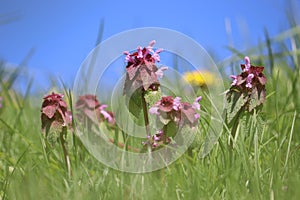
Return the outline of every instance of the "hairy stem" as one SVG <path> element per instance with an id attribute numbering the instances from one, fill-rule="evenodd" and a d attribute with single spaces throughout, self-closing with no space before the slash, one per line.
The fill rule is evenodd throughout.
<path id="1" fill-rule="evenodd" d="M 145 125 L 147 138 L 150 138 L 151 136 L 149 121 L 148 114 L 147 103 L 145 99 L 145 92 L 143 89 L 142 96 L 142 106 L 144 118 Z M 148 145 L 148 151 L 151 151 L 151 148 L 149 144 Z"/>
<path id="2" fill-rule="evenodd" d="M 66 165 L 69 177 L 73 176 L 72 175 L 70 160 L 67 149 L 65 145 L 66 143 L 64 137 L 64 130 L 60 135 L 60 139 L 64 155 L 64 158 Z"/>
<path id="3" fill-rule="evenodd" d="M 146 101 L 144 97 L 144 91 L 142 94 L 142 105 L 144 117 L 144 120 L 146 129 L 146 133 L 148 137 L 151 136 L 150 128 L 149 123 L 148 112 L 147 105 Z"/>

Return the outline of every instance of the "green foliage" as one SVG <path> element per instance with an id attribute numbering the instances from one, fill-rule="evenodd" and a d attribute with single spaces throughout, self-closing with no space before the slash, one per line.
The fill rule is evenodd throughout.
<path id="1" fill-rule="evenodd" d="M 247 93 L 246 94 L 238 91 L 229 91 L 227 94 L 227 98 L 226 109 L 227 119 L 228 123 L 231 123 L 234 118 L 238 117 L 238 114 L 243 111 L 243 107 L 245 107 L 249 99 L 249 97 Z"/>
<path id="2" fill-rule="evenodd" d="M 166 124 L 163 128 L 163 130 L 167 137 L 175 137 L 177 133 L 179 130 L 178 131 L 178 126 L 174 121 L 170 121 L 170 122 Z"/>
<path id="3" fill-rule="evenodd" d="M 132 95 L 128 98 L 127 97 L 128 101 L 128 109 L 130 113 L 134 116 L 139 119 L 140 115 L 141 115 L 142 107 L 142 90 L 140 89 L 138 89 L 134 91 Z"/>
<path id="4" fill-rule="evenodd" d="M 159 86 L 157 91 L 148 90 L 145 92 L 145 96 L 144 97 L 146 101 L 149 106 L 150 107 L 155 104 L 155 103 L 161 99 L 162 95 L 160 87 Z"/>
<path id="5" fill-rule="evenodd" d="M 51 130 L 51 132 L 50 130 L 46 136 L 46 141 L 51 145 L 49 146 L 53 147 L 57 144 L 59 136 L 60 136 L 60 132 Z"/>
<path id="6" fill-rule="evenodd" d="M 298 199 L 300 195 L 300 158 L 300 122 L 300 94 L 299 61 L 300 27 L 294 27 L 277 37 L 267 39 L 268 45 L 263 43 L 250 52 L 258 52 L 259 56 L 253 56 L 268 68 L 267 98 L 262 109 L 258 114 L 255 108 L 251 115 L 238 113 L 248 99 L 242 94 L 236 93 L 228 97 L 227 114 L 229 122 L 236 117 L 240 118 L 231 147 L 229 140 L 231 128 L 225 126 L 223 133 L 208 156 L 200 158 L 198 150 L 205 138 L 210 119 L 205 113 L 201 114 L 201 119 L 199 127 L 201 134 L 197 135 L 197 143 L 193 143 L 193 149 L 166 168 L 151 173 L 141 174 L 133 174 L 121 172 L 107 167 L 99 162 L 89 153 L 75 136 L 68 132 L 68 139 L 73 138 L 73 146 L 68 147 L 73 176 L 69 177 L 63 158 L 62 146 L 57 145 L 49 151 L 45 151 L 45 142 L 41 133 L 40 112 L 40 107 L 34 96 L 18 94 L 12 87 L 15 80 L 15 73 L 10 78 L 8 73 L 5 79 L 1 76 L 1 88 L 0 95 L 3 99 L 3 106 L 0 110 L 0 199 L 118 199 Z M 129 106 L 134 110 L 136 117 L 141 109 L 141 100 L 133 100 Z M 289 51 L 285 39 L 296 43 L 294 51 Z M 248 105 L 253 109 L 258 101 L 257 96 L 253 96 Z M 267 48 L 268 53 L 266 57 L 260 51 L 262 47 Z M 279 46 L 282 52 L 273 51 L 274 45 Z M 243 57 L 245 53 L 238 52 Z"/>

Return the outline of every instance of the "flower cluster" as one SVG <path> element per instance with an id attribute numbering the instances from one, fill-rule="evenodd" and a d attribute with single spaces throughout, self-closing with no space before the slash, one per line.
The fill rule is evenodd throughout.
<path id="1" fill-rule="evenodd" d="M 142 143 L 145 149 L 149 144 L 150 146 L 152 151 L 159 148 L 160 147 L 164 145 L 166 145 L 170 143 L 171 141 L 170 137 L 167 137 L 163 130 L 159 130 L 158 132 L 151 137 L 152 136 L 148 136 L 147 141 L 143 142 Z"/>
<path id="2" fill-rule="evenodd" d="M 183 125 L 187 124 L 191 127 L 195 127 L 197 124 L 200 116 L 196 111 L 196 110 L 200 110 L 200 106 L 199 102 L 202 98 L 201 96 L 196 98 L 196 100 L 191 104 L 187 102 L 181 102 L 181 98 L 179 97 L 174 98 L 171 96 L 167 96 L 163 97 L 155 104 L 149 110 L 150 114 L 156 114 L 159 120 L 162 124 L 167 125 L 170 121 L 174 122 L 178 125 Z"/>
<path id="3" fill-rule="evenodd" d="M 194 86 L 199 86 L 201 87 L 207 85 L 212 85 L 214 82 L 214 77 L 212 73 L 207 71 L 199 72 L 201 71 L 190 71 L 192 72 L 188 72 L 184 73 L 183 77 L 185 81 Z"/>
<path id="4" fill-rule="evenodd" d="M 58 140 L 59 142 L 60 140 L 62 147 L 65 161 L 69 176 L 73 175 L 72 174 L 70 159 L 68 154 L 66 138 L 67 138 L 67 128 L 70 128 L 72 131 L 72 115 L 70 111 L 68 111 L 66 102 L 63 99 L 63 95 L 52 92 L 52 94 L 45 96 L 42 105 L 41 112 L 42 130 L 44 135 L 45 133 L 45 138 L 50 146 L 54 146 Z"/>
<path id="5" fill-rule="evenodd" d="M 242 72 L 238 75 L 233 75 L 229 76 L 233 79 L 230 90 L 227 93 L 227 119 L 229 122 L 233 119 L 239 114 L 241 110 L 245 110 L 251 112 L 251 111 L 264 103 L 266 96 L 266 92 L 265 85 L 267 81 L 266 77 L 263 73 L 264 67 L 262 66 L 255 66 L 251 65 L 249 57 L 245 57 L 245 64 L 241 65 Z"/>
<path id="6" fill-rule="evenodd" d="M 156 61 L 160 62 L 160 58 L 159 54 L 162 50 L 163 49 L 159 49 L 154 52 L 153 47 L 156 42 L 155 40 L 154 40 L 149 43 L 148 47 L 145 47 L 143 48 L 139 46 L 137 49 L 137 52 L 135 52 L 132 54 L 131 54 L 127 51 L 123 52 L 126 56 L 125 60 L 128 62 L 128 65 L 135 64 L 135 65 L 151 63 L 155 63 Z"/>
<path id="7" fill-rule="evenodd" d="M 41 112 L 42 130 L 46 135 L 47 137 L 48 132 L 51 130 L 59 133 L 62 132 L 63 128 L 69 126 L 71 126 L 72 118 L 71 112 L 67 110 L 67 105 L 65 101 L 63 100 L 63 96 L 62 94 L 58 94 L 53 92 L 52 94 L 48 95 L 43 98 L 44 100 L 42 104 Z"/>
<path id="8" fill-rule="evenodd" d="M 249 57 L 245 57 L 245 64 L 243 64 L 241 65 L 242 71 L 242 73 L 236 76 L 234 75 L 229 76 L 233 79 L 232 86 L 235 86 L 243 90 L 250 90 L 256 87 L 257 87 L 261 89 L 265 85 L 267 80 L 263 73 L 264 67 L 260 66 L 253 66 L 250 64 L 250 60 Z"/>
<path id="9" fill-rule="evenodd" d="M 141 87 L 146 91 L 150 87 L 153 85 L 157 86 L 159 83 L 158 78 L 161 78 L 163 75 L 163 71 L 167 69 L 167 67 L 163 67 L 158 69 L 154 62 L 160 62 L 160 58 L 159 54 L 163 49 L 159 49 L 155 51 L 153 50 L 153 46 L 156 42 L 154 40 L 150 42 L 148 47 L 138 47 L 136 51 L 131 54 L 127 51 L 123 52 L 126 55 L 125 62 L 127 62 L 126 71 L 126 79 L 124 89 L 124 94 L 129 94 Z M 157 89 L 157 87 L 153 87 L 150 89 Z"/>
<path id="10" fill-rule="evenodd" d="M 76 103 L 75 108 L 77 112 L 77 116 L 79 121 L 82 121 L 86 119 L 95 123 L 101 122 L 106 120 L 109 124 L 114 125 L 115 121 L 113 113 L 109 111 L 106 111 L 107 105 L 103 104 L 103 105 L 100 104 L 95 95 L 88 94 L 88 95 L 79 96 L 79 98 Z"/>

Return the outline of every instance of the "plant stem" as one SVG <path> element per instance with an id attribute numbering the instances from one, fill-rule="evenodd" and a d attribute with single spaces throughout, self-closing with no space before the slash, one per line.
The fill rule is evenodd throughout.
<path id="1" fill-rule="evenodd" d="M 69 177 L 73 176 L 72 175 L 70 160 L 67 149 L 66 150 L 65 142 L 66 144 L 64 137 L 64 132 L 66 131 L 62 131 L 62 133 L 60 135 L 60 139 L 64 155 L 64 157 L 68 173 Z"/>
<path id="2" fill-rule="evenodd" d="M 116 127 L 115 130 L 114 138 L 114 142 L 117 146 L 118 145 L 119 139 L 119 134 L 118 127 Z"/>
<path id="3" fill-rule="evenodd" d="M 241 111 L 239 111 L 233 122 L 232 129 L 231 127 L 231 132 L 230 147 L 233 148 L 234 148 L 234 141 L 236 134 L 237 128 L 239 124 L 239 120 L 241 115 Z"/>
<path id="4" fill-rule="evenodd" d="M 148 114 L 147 103 L 144 97 L 145 96 L 145 92 L 143 89 L 142 94 L 142 106 L 144 118 L 145 125 L 147 138 L 149 139 L 151 136 L 149 121 Z M 148 151 L 151 151 L 151 148 L 149 144 L 148 145 Z"/>
<path id="5" fill-rule="evenodd" d="M 143 107 L 144 120 L 146 129 L 146 133 L 148 137 L 151 136 L 150 128 L 149 123 L 148 112 L 147 105 L 146 101 L 144 97 L 144 92 L 143 90 L 142 97 L 142 109 Z"/>

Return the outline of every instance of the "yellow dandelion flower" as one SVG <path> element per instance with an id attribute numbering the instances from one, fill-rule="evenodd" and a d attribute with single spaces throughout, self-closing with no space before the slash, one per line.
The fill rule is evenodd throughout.
<path id="1" fill-rule="evenodd" d="M 212 73 L 208 71 L 190 71 L 192 72 L 187 72 L 183 74 L 183 77 L 185 81 L 194 86 L 199 86 L 210 85 L 214 84 L 214 77 Z"/>

